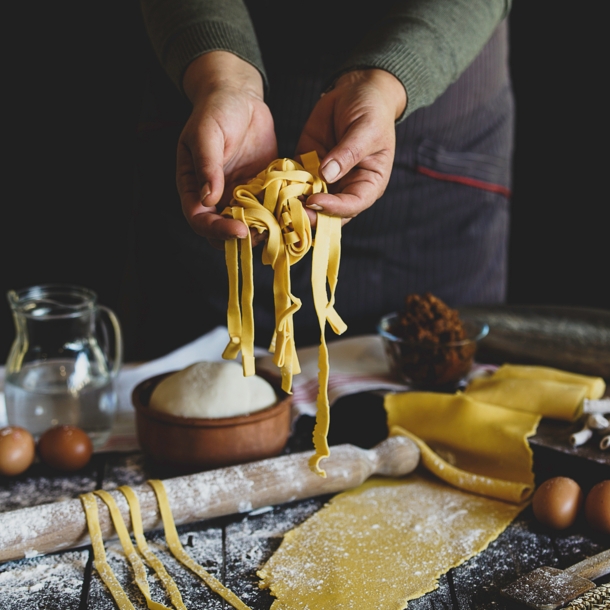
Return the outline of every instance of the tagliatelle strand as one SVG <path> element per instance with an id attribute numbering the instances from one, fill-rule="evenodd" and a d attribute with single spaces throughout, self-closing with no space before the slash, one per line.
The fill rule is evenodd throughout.
<path id="1" fill-rule="evenodd" d="M 312 265 L 312 283 L 314 303 L 321 330 L 318 362 L 319 372 L 319 384 L 317 400 L 317 413 L 313 436 L 315 453 L 310 459 L 309 463 L 312 471 L 321 476 L 326 476 L 325 471 L 319 468 L 319 462 L 330 455 L 330 451 L 327 440 L 330 421 L 330 409 L 328 396 L 329 362 L 328 350 L 325 339 L 325 330 L 327 319 L 338 335 L 346 330 L 344 322 L 339 318 L 334 309 L 334 296 L 338 271 L 338 267 L 336 251 L 340 240 L 341 218 L 323 215 L 317 215 L 316 245 L 314 249 Z M 330 299 L 327 293 L 327 276 L 330 290 Z M 332 254 L 335 254 L 335 261 L 331 265 Z"/>
<path id="2" fill-rule="evenodd" d="M 253 302 L 253 269 L 251 236 L 249 230 L 245 242 L 245 247 L 241 247 L 241 257 L 242 275 L 245 279 L 242 288 L 242 341 L 241 346 L 243 370 L 245 376 L 249 376 L 254 375 L 255 371 L 254 366 L 254 316 L 252 304 Z M 245 214 L 243 208 L 236 208 L 234 218 L 245 223 Z"/>
<path id="3" fill-rule="evenodd" d="M 149 565 L 154 571 L 169 595 L 173 605 L 178 610 L 187 610 L 176 584 L 159 559 L 149 548 L 144 535 L 139 501 L 134 491 L 129 486 L 122 486 L 117 489 L 126 497 L 130 510 L 132 528 L 135 540 L 139 551 Z"/>
<path id="4" fill-rule="evenodd" d="M 225 244 L 225 258 L 228 271 L 229 287 L 229 293 L 227 322 L 230 341 L 221 356 L 226 359 L 235 359 L 239 353 L 241 346 L 242 327 L 241 312 L 239 302 L 238 250 L 237 239 L 230 239 Z"/>
<path id="5" fill-rule="evenodd" d="M 318 407 L 314 437 L 315 455 L 310 462 L 311 469 L 322 477 L 326 475 L 319 467 L 319 461 L 330 454 L 326 438 L 329 424 L 329 407 L 328 394 L 329 364 L 324 332 L 327 320 L 336 334 L 340 334 L 347 329 L 334 307 L 340 257 L 341 219 L 318 213 L 314 245 L 309 219 L 299 198 L 327 191 L 326 183 L 319 177 L 319 158 L 314 151 L 300 156 L 303 166 L 290 159 L 277 159 L 247 184 L 235 188 L 230 206 L 223 211 L 223 215 L 242 221 L 251 229 L 267 233 L 267 240 L 263 248 L 262 262 L 274 269 L 273 287 L 276 325 L 270 348 L 274 363 L 280 368 L 283 390 L 291 394 L 293 375 L 300 373 L 294 338 L 294 314 L 301 306 L 301 300 L 291 293 L 290 266 L 300 260 L 313 246 L 312 279 L 314 302 L 321 329 L 319 364 L 319 380 Z M 254 374 L 254 357 L 252 245 L 249 237 L 245 240 L 232 239 L 226 242 L 226 261 L 229 279 L 229 297 L 227 313 L 227 323 L 230 339 L 222 358 L 235 359 L 241 350 L 244 375 Z M 241 250 L 242 282 L 241 307 L 239 296 L 238 248 Z M 331 293 L 328 297 L 327 282 Z"/>
<path id="6" fill-rule="evenodd" d="M 135 610 L 135 609 L 117 579 L 107 561 L 100 525 L 96 499 L 93 493 L 79 495 L 86 515 L 86 519 L 94 555 L 94 566 L 118 606 L 119 610 Z"/>
<path id="7" fill-rule="evenodd" d="M 184 550 L 180 542 L 163 482 L 159 480 L 148 480 L 147 482 L 152 488 L 155 493 L 160 511 L 164 527 L 166 541 L 174 557 L 203 580 L 209 588 L 220 596 L 237 610 L 251 610 L 246 604 L 239 599 L 236 595 L 191 558 Z"/>
<path id="8" fill-rule="evenodd" d="M 93 493 L 101 498 L 108 508 L 118 537 L 124 551 L 125 555 L 132 567 L 134 572 L 134 579 L 146 601 L 147 606 L 149 610 L 171 610 L 164 605 L 152 600 L 146 574 L 146 570 L 143 563 L 132 544 L 130 536 L 121 514 L 113 497 L 107 492 L 103 490 L 98 490 Z"/>

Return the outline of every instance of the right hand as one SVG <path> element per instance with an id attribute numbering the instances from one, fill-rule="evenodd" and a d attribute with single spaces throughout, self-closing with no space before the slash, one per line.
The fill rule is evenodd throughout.
<path id="1" fill-rule="evenodd" d="M 234 237 L 245 238 L 249 228 L 239 221 L 224 217 L 219 214 L 231 200 L 234 187 L 250 180 L 277 158 L 277 144 L 271 112 L 263 100 L 263 83 L 261 75 L 255 67 L 229 52 L 213 51 L 198 57 L 187 68 L 183 82 L 185 93 L 194 106 L 178 141 L 176 179 L 183 212 L 192 229 L 209 240 L 214 247 L 224 248 L 223 242 Z"/>

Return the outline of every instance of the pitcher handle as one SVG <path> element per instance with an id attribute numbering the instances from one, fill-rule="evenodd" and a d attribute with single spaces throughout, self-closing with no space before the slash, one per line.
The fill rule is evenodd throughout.
<path id="1" fill-rule="evenodd" d="M 103 305 L 97 305 L 98 309 L 106 313 L 112 326 L 114 332 L 115 344 L 115 354 L 112 363 L 112 368 L 110 372 L 112 377 L 116 377 L 121 367 L 123 356 L 123 345 L 122 334 L 120 324 L 118 319 L 114 312 L 109 308 Z"/>

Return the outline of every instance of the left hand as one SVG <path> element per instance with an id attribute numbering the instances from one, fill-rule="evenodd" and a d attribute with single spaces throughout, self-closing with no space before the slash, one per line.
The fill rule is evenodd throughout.
<path id="1" fill-rule="evenodd" d="M 329 193 L 312 194 L 307 200 L 306 209 L 309 217 L 315 227 L 317 210 L 341 218 L 344 224 L 370 206 L 382 196 L 389 181 L 395 152 L 395 121 L 403 112 L 407 102 L 407 94 L 401 82 L 387 71 L 378 69 L 348 71 L 338 79 L 334 88 L 320 98 L 305 125 L 297 147 L 297 154 L 316 150 L 321 159 L 321 175 L 331 187 Z"/>
<path id="2" fill-rule="evenodd" d="M 263 98 L 263 82 L 261 74 L 255 67 L 231 53 L 224 51 L 213 51 L 199 56 L 188 66 L 183 79 L 184 91 L 193 105 L 192 113 L 183 130 L 178 143 L 176 177 L 183 212 L 193 231 L 207 238 L 214 247 L 224 250 L 224 241 L 235 237 L 246 238 L 249 228 L 241 222 L 219 214 L 230 201 L 235 185 L 244 184 L 277 157 L 277 146 L 272 115 Z M 260 241 L 265 238 L 254 231 L 253 241 Z"/>

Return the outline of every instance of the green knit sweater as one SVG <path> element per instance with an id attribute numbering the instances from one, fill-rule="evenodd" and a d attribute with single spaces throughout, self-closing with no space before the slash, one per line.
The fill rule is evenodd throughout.
<path id="1" fill-rule="evenodd" d="M 360 21 L 370 27 L 365 31 L 337 24 L 336 31 L 347 51 L 334 70 L 329 85 L 343 72 L 362 68 L 378 68 L 386 70 L 398 78 L 407 90 L 408 104 L 401 120 L 418 108 L 429 105 L 466 69 L 510 10 L 511 0 L 406 0 L 391 3 L 375 2 L 377 13 L 367 13 L 350 1 L 327 0 L 313 4 L 316 20 L 324 20 L 327 13 L 325 6 L 336 4 L 343 10 L 361 14 Z M 255 66 L 261 72 L 267 88 L 269 84 L 256 31 L 246 4 L 241 0 L 141 0 L 142 11 L 149 37 L 163 67 L 178 87 L 182 90 L 182 78 L 188 64 L 201 54 L 215 50 L 230 51 Z M 325 40 L 316 40 L 314 32 L 294 30 L 295 45 L 324 46 Z M 290 4 L 286 10 L 276 1 L 269 4 L 279 12 L 272 17 L 281 24 L 283 11 L 296 7 L 302 11 L 311 11 L 312 3 Z M 292 52 L 292 49 L 280 48 L 278 52 Z M 295 27 L 294 18 L 286 27 Z"/>

